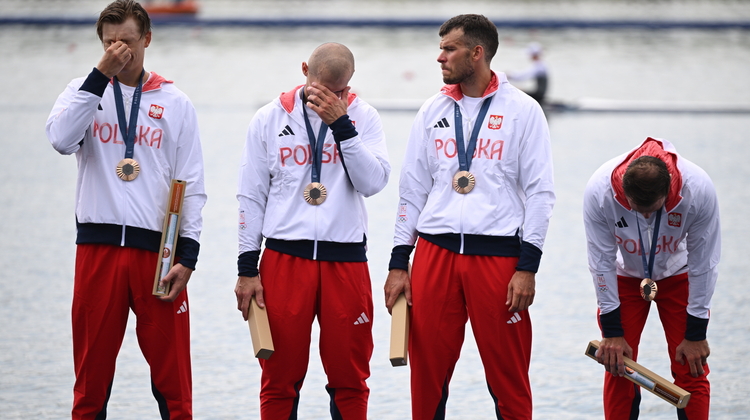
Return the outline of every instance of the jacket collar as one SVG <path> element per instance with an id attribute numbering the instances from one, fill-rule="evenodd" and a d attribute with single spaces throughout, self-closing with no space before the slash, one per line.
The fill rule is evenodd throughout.
<path id="1" fill-rule="evenodd" d="M 149 77 L 145 84 L 144 84 L 142 88 L 142 92 L 147 92 L 149 91 L 161 89 L 163 83 L 172 83 L 174 81 L 168 80 L 154 72 L 150 72 Z M 114 78 L 110 79 L 110 84 L 114 82 Z"/>
<path id="2" fill-rule="evenodd" d="M 143 87 L 143 91 L 145 92 L 153 90 L 161 89 L 162 85 L 166 83 L 172 83 L 174 81 L 168 80 L 154 72 L 150 72 L 150 76 L 146 82 Z"/>
<path id="3" fill-rule="evenodd" d="M 507 82 L 507 78 L 502 72 L 499 77 L 493 70 L 491 79 L 485 91 L 482 96 L 484 98 L 499 90 L 501 84 Z M 459 102 L 464 96 L 461 90 L 460 84 L 447 84 L 449 85 L 444 85 L 440 92 L 444 95 L 449 97 Z"/>

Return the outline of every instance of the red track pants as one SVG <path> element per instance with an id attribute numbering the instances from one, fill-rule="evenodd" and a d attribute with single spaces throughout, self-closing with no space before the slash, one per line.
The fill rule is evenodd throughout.
<path id="1" fill-rule="evenodd" d="M 682 365 L 675 361 L 676 348 L 683 341 L 687 322 L 688 277 L 686 273 L 658 281 L 658 292 L 655 300 L 667 341 L 672 374 L 676 385 L 692 393 L 688 406 L 684 410 L 678 410 L 678 419 L 703 420 L 708 419 L 710 394 L 710 386 L 707 376 L 709 372 L 708 364 L 704 366 L 705 374 L 697 378 L 691 376 L 688 364 Z M 650 307 L 650 302 L 645 301 L 640 295 L 640 288 L 641 279 L 618 276 L 618 286 L 620 301 L 621 322 L 625 333 L 624 337 L 635 353 L 633 359 L 637 361 L 638 349 L 642 332 L 645 325 Z M 640 389 L 627 379 L 605 373 L 604 390 L 604 411 L 606 420 L 630 420 L 638 418 L 640 397 Z"/>
<path id="2" fill-rule="evenodd" d="M 506 304 L 507 288 L 519 258 L 459 255 L 421 239 L 417 243 L 411 278 L 413 298 L 409 350 L 411 369 L 412 414 L 414 420 L 443 419 L 448 395 L 448 386 L 464 340 L 466 321 L 470 318 L 489 389 L 495 403 L 497 417 L 506 420 L 532 419 L 532 399 L 528 373 L 531 351 L 532 329 L 528 311 L 509 312 Z M 463 413 L 459 418 L 471 418 L 473 413 Z"/>
<path id="3" fill-rule="evenodd" d="M 174 302 L 164 302 L 152 295 L 152 291 L 158 254 L 144 250 L 107 245 L 83 244 L 77 246 L 74 292 L 72 310 L 74 364 L 76 376 L 72 419 L 106 419 L 106 408 L 114 377 L 116 358 L 122 343 L 130 308 L 135 313 L 137 320 L 136 332 L 140 348 L 150 367 L 153 393 L 158 402 L 162 419 L 192 419 L 192 390 L 188 304 L 187 292 L 183 291 Z"/>
<path id="4" fill-rule="evenodd" d="M 320 357 L 329 381 L 326 388 L 331 397 L 331 415 L 333 419 L 366 420 L 369 391 L 366 381 L 370 374 L 369 363 L 373 350 L 372 327 L 373 312 L 372 293 L 368 267 L 366 262 L 330 262 L 305 259 L 265 249 L 259 268 L 275 351 L 268 360 L 259 359 L 262 369 L 260 399 L 261 403 L 261 418 L 267 420 L 296 419 L 299 395 L 308 367 L 313 319 L 317 316 L 320 327 Z"/>

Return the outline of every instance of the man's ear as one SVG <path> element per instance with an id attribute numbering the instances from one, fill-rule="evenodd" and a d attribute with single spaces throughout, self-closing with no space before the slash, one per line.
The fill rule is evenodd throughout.
<path id="1" fill-rule="evenodd" d="M 306 62 L 302 62 L 302 71 L 304 76 L 307 77 L 308 75 L 309 68 L 307 63 Z"/>
<path id="2" fill-rule="evenodd" d="M 476 45 L 472 50 L 471 52 L 472 56 L 472 60 L 475 61 L 483 60 L 485 54 L 483 46 L 479 45 Z"/>

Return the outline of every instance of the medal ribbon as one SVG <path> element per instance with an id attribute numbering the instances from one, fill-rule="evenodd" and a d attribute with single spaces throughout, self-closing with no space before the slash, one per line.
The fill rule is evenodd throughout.
<path id="1" fill-rule="evenodd" d="M 318 183 L 320 182 L 320 175 L 322 167 L 322 151 L 325 138 L 328 127 L 326 123 L 322 121 L 317 139 L 314 134 L 313 130 L 306 111 L 306 106 L 303 102 L 302 107 L 304 119 L 307 131 L 313 159 L 311 175 L 311 182 Z"/>
<path id="2" fill-rule="evenodd" d="M 472 158 L 476 145 L 478 134 L 492 100 L 492 96 L 491 96 L 484 100 L 473 128 L 467 148 L 464 151 L 464 140 L 462 122 L 462 116 L 458 102 L 454 103 L 455 108 L 455 118 L 457 151 L 459 163 L 459 169 L 462 171 L 468 171 L 470 167 Z"/>
<path id="3" fill-rule="evenodd" d="M 658 237 L 660 221 L 662 212 L 661 207 L 656 214 L 655 227 L 651 244 L 649 252 L 649 258 L 647 263 L 645 254 L 643 251 L 644 247 L 641 232 L 637 215 L 636 214 L 636 219 L 639 236 L 639 245 L 640 243 L 642 261 L 644 269 L 645 277 L 653 280 L 651 275 L 653 268 L 655 257 L 656 242 L 658 241 Z"/>
<path id="4" fill-rule="evenodd" d="M 142 89 L 142 81 L 145 71 L 142 70 L 141 76 L 134 92 L 129 122 L 125 120 L 125 114 L 122 93 L 117 77 L 115 75 L 113 86 L 115 94 L 115 101 L 120 130 L 126 146 L 125 158 L 132 158 L 134 154 L 134 143 L 140 102 Z"/>

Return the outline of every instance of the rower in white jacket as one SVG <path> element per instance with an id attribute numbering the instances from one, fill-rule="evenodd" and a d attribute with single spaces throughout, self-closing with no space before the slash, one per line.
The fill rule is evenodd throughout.
<path id="1" fill-rule="evenodd" d="M 192 388 L 187 284 L 196 266 L 202 222 L 201 211 L 205 203 L 203 158 L 195 110 L 189 98 L 168 80 L 154 72 L 143 71 L 145 52 L 151 41 L 151 21 L 143 6 L 132 0 L 115 0 L 103 10 L 97 23 L 97 31 L 104 50 L 101 60 L 87 77 L 74 79 L 59 96 L 48 118 L 46 128 L 48 138 L 55 150 L 64 155 L 74 154 L 78 164 L 75 213 L 77 226 L 75 279 L 72 309 L 74 367 L 76 375 L 72 419 L 105 418 L 117 359 L 130 310 L 136 314 L 139 345 L 150 367 L 152 388 L 162 419 L 192 419 Z M 156 266 L 162 255 L 161 236 L 172 178 L 187 181 L 174 265 L 161 282 L 172 282 L 170 294 L 161 298 L 152 295 Z"/>
<path id="2" fill-rule="evenodd" d="M 630 419 L 638 416 L 639 389 L 623 377 L 623 355 L 636 359 L 641 335 L 650 307 L 649 298 L 656 302 L 667 338 L 672 371 L 677 385 L 692 393 L 690 402 L 684 410 L 689 419 L 708 419 L 709 396 L 708 367 L 706 361 L 709 351 L 706 336 L 711 300 L 717 279 L 720 254 L 720 224 L 718 203 L 714 186 L 705 171 L 678 154 L 672 144 L 664 140 L 647 138 L 641 145 L 624 155 L 619 156 L 602 165 L 590 179 L 584 194 L 584 218 L 588 247 L 589 264 L 598 300 L 599 318 L 603 339 L 598 358 L 612 375 L 605 375 L 604 398 L 605 415 L 607 419 Z M 632 181 L 640 169 L 645 173 L 658 167 L 662 177 L 644 175 L 642 185 Z M 650 203 L 637 201 L 651 189 L 658 188 L 661 181 L 665 190 L 652 193 L 658 199 Z M 641 296 L 641 284 L 649 285 Z M 654 280 L 655 287 L 650 284 L 645 278 Z M 655 289 L 655 298 L 647 293 Z"/>
<path id="3" fill-rule="evenodd" d="M 328 43 L 317 48 L 301 68 L 308 82 L 284 94 L 259 110 L 250 123 L 242 159 L 237 197 L 239 201 L 239 276 L 236 289 L 238 307 L 246 320 L 251 297 L 266 308 L 275 350 L 269 359 L 260 361 L 262 369 L 260 398 L 262 419 L 296 418 L 299 394 L 308 366 L 312 322 L 317 317 L 320 327 L 320 356 L 329 381 L 326 388 L 330 396 L 332 418 L 367 419 L 369 363 L 373 348 L 372 331 L 373 306 L 369 272 L 366 260 L 367 216 L 364 199 L 382 190 L 387 183 L 390 171 L 381 120 L 375 109 L 349 92 L 348 83 L 354 71 L 354 56 L 342 44 Z M 263 237 L 266 245 L 258 268 L 258 263 Z"/>
<path id="4" fill-rule="evenodd" d="M 470 318 L 484 366 L 489 390 L 498 419 L 531 419 L 533 406 L 528 371 L 531 355 L 532 330 L 528 307 L 533 303 L 537 271 L 555 199 L 551 148 L 547 123 L 538 103 L 508 82 L 504 74 L 492 72 L 490 63 L 498 47 L 497 30 L 493 23 L 482 15 L 458 15 L 446 21 L 440 29 L 441 43 L 438 58 L 446 85 L 422 106 L 412 126 L 401 173 L 393 250 L 384 291 L 387 309 L 391 309 L 397 297 L 403 292 L 411 309 L 409 356 L 411 368 L 412 416 L 415 420 L 444 418 L 450 380 L 462 346 L 466 321 Z M 409 271 L 409 259 L 412 249 L 416 249 L 412 267 Z"/>

